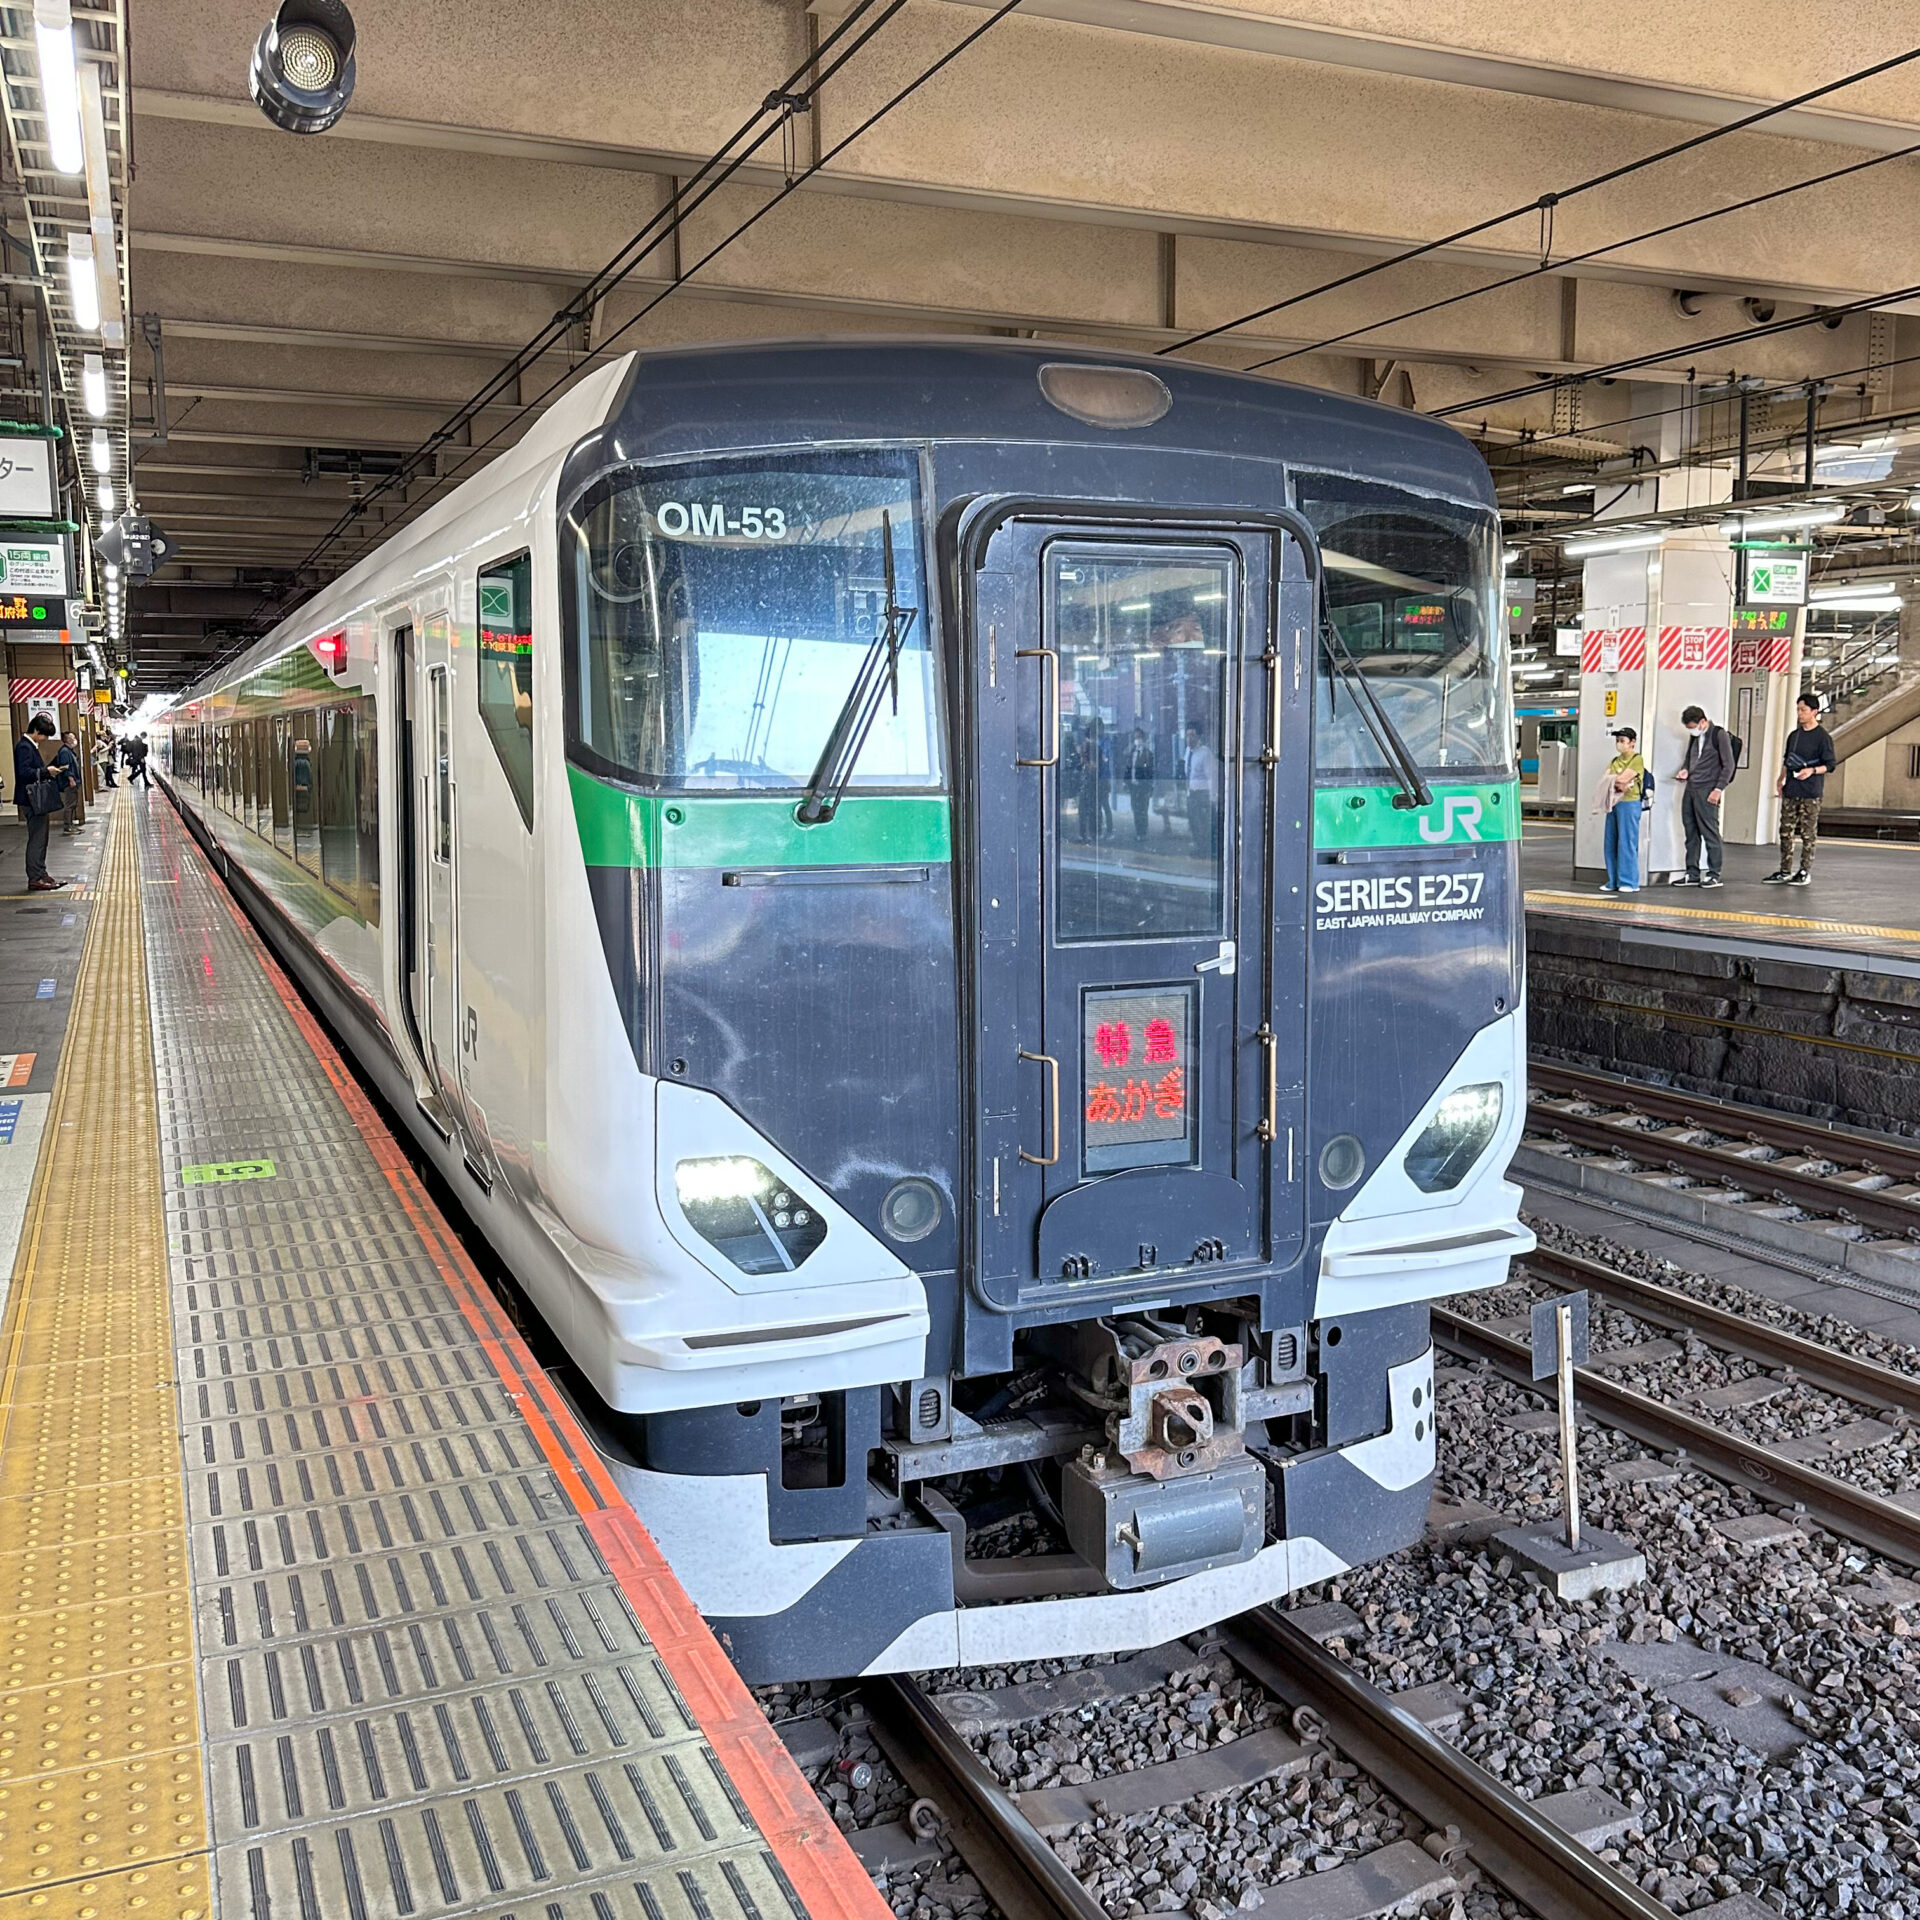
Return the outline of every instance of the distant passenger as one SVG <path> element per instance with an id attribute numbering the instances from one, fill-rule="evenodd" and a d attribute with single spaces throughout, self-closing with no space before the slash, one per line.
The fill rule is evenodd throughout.
<path id="1" fill-rule="evenodd" d="M 1627 894 L 1638 892 L 1640 881 L 1640 845 L 1647 774 L 1644 760 L 1638 749 L 1636 728 L 1625 726 L 1614 729 L 1613 738 L 1617 750 L 1610 762 L 1596 801 L 1596 809 L 1605 808 L 1604 851 L 1607 880 L 1600 891 Z"/>
<path id="2" fill-rule="evenodd" d="M 27 829 L 25 857 L 29 891 L 53 890 L 64 884 L 48 876 L 45 860 L 51 816 L 60 806 L 60 791 L 42 744 L 56 739 L 56 724 L 44 714 L 35 714 L 28 722 L 26 733 L 15 743 L 15 804 Z"/>
<path id="3" fill-rule="evenodd" d="M 107 788 L 117 787 L 116 763 L 117 759 L 117 743 L 111 735 L 103 733 L 99 738 L 95 752 L 96 771 L 102 785 Z"/>
<path id="4" fill-rule="evenodd" d="M 1148 839 L 1151 803 L 1156 773 L 1154 751 L 1143 729 L 1136 727 L 1133 731 L 1124 771 L 1134 823 L 1136 840 L 1143 843 Z"/>
<path id="5" fill-rule="evenodd" d="M 83 770 L 77 734 L 69 730 L 62 737 L 62 744 L 53 756 L 53 763 L 62 782 L 62 833 L 71 835 L 81 823 L 81 809 L 84 796 Z"/>
<path id="6" fill-rule="evenodd" d="M 142 784 L 151 788 L 147 767 L 149 751 L 148 743 L 143 736 L 135 734 L 128 736 L 123 745 L 123 752 L 129 767 L 129 785 Z"/>
<path id="7" fill-rule="evenodd" d="M 1214 856 L 1219 779 L 1218 759 L 1206 743 L 1199 726 L 1190 724 L 1186 730 L 1187 747 L 1185 765 L 1187 819 L 1195 852 L 1203 860 L 1211 860 Z"/>
<path id="8" fill-rule="evenodd" d="M 1680 884 L 1716 887 L 1722 886 L 1723 844 L 1720 823 L 1720 803 L 1737 770 L 1737 753 L 1726 727 L 1710 722 L 1703 708 L 1692 704 L 1682 711 L 1682 725 L 1691 736 L 1684 765 L 1673 776 L 1683 785 L 1682 812 L 1686 850 L 1686 875 Z M 1705 870 L 1701 867 L 1704 846 Z"/>
<path id="9" fill-rule="evenodd" d="M 1820 706 L 1817 696 L 1806 692 L 1796 702 L 1796 727 L 1787 737 L 1776 792 L 1781 794 L 1779 869 L 1765 878 L 1768 884 L 1810 885 L 1818 837 L 1818 824 L 1826 775 L 1836 770 L 1837 762 L 1830 733 L 1819 724 Z M 1795 871 L 1792 856 L 1796 834 L 1801 842 L 1800 866 Z"/>

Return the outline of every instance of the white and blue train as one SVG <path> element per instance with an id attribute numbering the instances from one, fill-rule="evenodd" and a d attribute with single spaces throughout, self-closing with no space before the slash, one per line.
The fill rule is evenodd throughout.
<path id="1" fill-rule="evenodd" d="M 1520 833 L 1491 483 L 1459 435 L 1401 411 L 1187 365 L 1024 343 L 860 341 L 649 352 L 586 377 L 523 438 L 172 707 L 155 729 L 172 796 L 554 1336 L 558 1371 L 678 1575 L 749 1679 L 841 1675 L 1122 1648 L 1165 1640 L 1403 1546 L 1422 1530 L 1436 1457 L 1429 1300 L 1498 1281 L 1531 1243 L 1505 1172 L 1525 1109 Z"/>

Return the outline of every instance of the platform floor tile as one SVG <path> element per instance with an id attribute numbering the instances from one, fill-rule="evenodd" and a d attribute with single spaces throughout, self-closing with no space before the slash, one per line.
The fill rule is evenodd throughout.
<path id="1" fill-rule="evenodd" d="M 768 1792 L 779 1765 L 738 1686 L 716 1693 L 679 1663 L 708 1636 L 684 1601 L 645 1621 L 666 1572 L 576 1433 L 568 1441 L 554 1396 L 366 1104 L 163 799 L 137 810 L 148 867 L 179 882 L 148 894 L 146 930 L 183 1465 L 182 1518 L 193 1604 L 213 1868 L 222 1920 L 479 1920 L 881 1920 L 884 1908 L 797 1777 Z M 763 1821 L 748 1800 L 791 1817 Z"/>

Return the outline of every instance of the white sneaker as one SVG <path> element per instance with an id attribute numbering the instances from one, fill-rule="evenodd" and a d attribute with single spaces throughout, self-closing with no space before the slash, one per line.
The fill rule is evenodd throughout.
<path id="1" fill-rule="evenodd" d="M 1601 884 L 1599 891 L 1605 894 L 1610 894 L 1620 891 L 1613 883 L 1610 882 Z"/>
<path id="2" fill-rule="evenodd" d="M 1630 894 L 1637 893 L 1639 887 L 1632 885 L 1623 885 L 1616 890 L 1622 894 Z"/>

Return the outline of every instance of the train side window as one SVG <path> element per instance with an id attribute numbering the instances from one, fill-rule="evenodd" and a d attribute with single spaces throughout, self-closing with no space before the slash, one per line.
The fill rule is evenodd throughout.
<path id="1" fill-rule="evenodd" d="M 532 672 L 533 668 L 531 611 L 532 567 L 530 554 L 524 552 L 480 570 L 477 585 L 477 685 L 480 716 L 528 830 L 533 822 Z"/>

